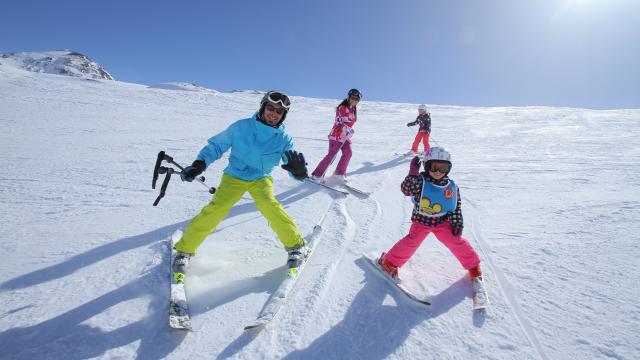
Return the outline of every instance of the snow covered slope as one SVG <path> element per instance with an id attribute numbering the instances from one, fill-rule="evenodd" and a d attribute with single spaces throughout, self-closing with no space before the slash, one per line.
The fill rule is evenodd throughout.
<path id="1" fill-rule="evenodd" d="M 208 89 L 201 86 L 193 83 L 177 82 L 168 82 L 166 83 L 162 83 L 149 86 L 149 88 L 161 89 L 170 90 L 188 91 L 207 92 L 212 92 L 216 93 L 216 90 Z"/>
<path id="2" fill-rule="evenodd" d="M 174 230 L 182 228 L 211 198 L 202 186 L 173 180 L 159 207 L 151 206 L 158 192 L 151 189 L 151 173 L 158 151 L 164 150 L 184 165 L 191 162 L 209 137 L 256 110 L 261 94 L 171 91 L 115 81 L 94 81 L 22 71 L 0 60 L 0 152 L 5 159 L 0 190 L 1 239 L 0 244 L 0 357 L 4 359 L 164 358 L 313 359 L 568 359 L 640 358 L 638 331 L 640 316 L 637 260 L 640 255 L 640 134 L 639 110 L 596 111 L 564 108 L 481 108 L 432 106 L 433 143 L 448 147 L 454 156 L 452 176 L 462 188 L 466 236 L 482 257 L 492 306 L 484 315 L 471 313 L 471 285 L 463 269 L 439 242 L 430 236 L 402 272 L 407 286 L 433 301 L 429 311 L 398 295 L 364 263 L 361 253 L 378 254 L 407 233 L 412 203 L 398 191 L 410 160 L 392 154 L 407 151 L 415 132 L 404 125 L 416 117 L 416 104 L 367 102 L 360 104 L 349 175 L 351 185 L 373 192 L 369 198 L 339 198 L 314 185 L 295 182 L 283 170 L 274 170 L 275 193 L 305 234 L 325 216 L 318 246 L 287 306 L 261 334 L 245 333 L 242 328 L 255 318 L 284 273 L 286 254 L 247 194 L 194 257 L 188 282 L 194 333 L 171 332 L 167 325 L 169 239 Z M 324 156 L 337 99 L 294 98 L 286 127 L 312 167 Z M 217 187 L 226 158 L 211 165 L 205 174 L 209 183 Z"/>
<path id="3" fill-rule="evenodd" d="M 0 55 L 0 64 L 7 64 L 33 72 L 62 75 L 85 78 L 96 79 L 113 80 L 113 77 L 100 65 L 86 56 L 77 52 L 70 50 L 57 50 L 59 51 L 37 52 L 17 52 Z"/>

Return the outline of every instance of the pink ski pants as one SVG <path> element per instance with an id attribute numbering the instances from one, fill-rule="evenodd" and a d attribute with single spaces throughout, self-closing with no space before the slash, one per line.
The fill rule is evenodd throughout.
<path id="1" fill-rule="evenodd" d="M 338 141 L 334 140 L 329 140 L 329 149 L 328 153 L 320 162 L 314 171 L 313 171 L 312 175 L 317 176 L 324 176 L 326 171 L 329 166 L 334 160 L 337 154 L 340 149 L 342 153 L 334 174 L 345 175 L 352 155 L 351 144 L 349 141 L 345 141 L 344 144 Z"/>
<path id="2" fill-rule="evenodd" d="M 434 233 L 437 239 L 445 245 L 453 254 L 458 260 L 464 269 L 470 269 L 479 265 L 480 260 L 477 254 L 465 238 L 461 236 L 454 236 L 451 232 L 451 225 L 448 221 L 436 226 L 427 226 L 417 223 L 412 223 L 409 234 L 397 242 L 384 257 L 397 267 L 401 267 L 412 257 L 423 241 L 430 233 Z"/>

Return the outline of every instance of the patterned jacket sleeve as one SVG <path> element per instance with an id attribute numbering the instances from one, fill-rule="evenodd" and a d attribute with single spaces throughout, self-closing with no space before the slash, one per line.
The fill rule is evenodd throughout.
<path id="1" fill-rule="evenodd" d="M 401 185 L 401 189 L 402 193 L 406 196 L 414 196 L 420 194 L 422 190 L 422 185 L 423 181 L 422 176 L 417 176 L 407 175 Z"/>
<path id="2" fill-rule="evenodd" d="M 455 210 L 449 213 L 449 220 L 452 226 L 455 227 L 459 227 L 463 228 L 464 226 L 463 222 L 463 218 L 461 206 L 461 200 L 460 191 L 458 187 L 457 196 L 457 204 Z"/>
<path id="3" fill-rule="evenodd" d="M 425 128 L 428 134 L 429 133 L 430 135 L 431 129 L 431 119 L 429 114 L 428 114 L 425 121 Z"/>

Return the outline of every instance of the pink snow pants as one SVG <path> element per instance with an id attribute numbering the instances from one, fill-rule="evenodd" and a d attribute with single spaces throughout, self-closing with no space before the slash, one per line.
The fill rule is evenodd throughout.
<path id="1" fill-rule="evenodd" d="M 329 152 L 321 161 L 311 175 L 316 176 L 324 176 L 327 169 L 332 162 L 335 158 L 339 150 L 342 150 L 342 154 L 336 168 L 335 173 L 341 175 L 345 175 L 352 155 L 351 144 L 349 141 L 345 141 L 344 144 L 338 141 L 334 140 L 329 140 Z"/>
<path id="2" fill-rule="evenodd" d="M 409 234 L 400 240 L 389 250 L 385 256 L 386 259 L 399 268 L 403 266 L 413 255 L 427 236 L 433 232 L 437 239 L 445 245 L 453 254 L 458 260 L 464 269 L 470 269 L 479 265 L 480 260 L 477 254 L 465 238 L 461 236 L 454 236 L 451 232 L 451 225 L 448 221 L 436 226 L 427 226 L 417 223 L 412 223 Z"/>

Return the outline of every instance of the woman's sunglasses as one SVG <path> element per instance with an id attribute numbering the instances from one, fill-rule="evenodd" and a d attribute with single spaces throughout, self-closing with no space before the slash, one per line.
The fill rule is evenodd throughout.
<path id="1" fill-rule="evenodd" d="M 280 115 L 284 114 L 285 110 L 285 109 L 281 107 L 282 108 L 277 108 L 273 105 L 271 104 L 267 104 L 265 108 L 269 111 L 271 112 L 275 112 Z"/>

